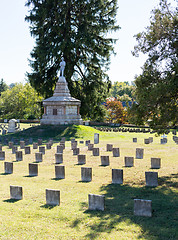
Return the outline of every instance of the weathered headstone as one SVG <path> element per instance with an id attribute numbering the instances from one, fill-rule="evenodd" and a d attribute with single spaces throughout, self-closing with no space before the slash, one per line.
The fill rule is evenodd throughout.
<path id="1" fill-rule="evenodd" d="M 113 147 L 113 145 L 111 144 L 107 144 L 106 147 L 106 151 L 112 151 Z"/>
<path id="2" fill-rule="evenodd" d="M 18 151 L 18 147 L 17 146 L 13 146 L 12 150 L 12 154 L 13 154 L 17 153 L 15 152 Z"/>
<path id="3" fill-rule="evenodd" d="M 136 143 L 137 143 L 137 138 L 133 138 L 133 142 Z"/>
<path id="4" fill-rule="evenodd" d="M 63 155 L 63 146 L 59 145 L 57 145 L 57 153 L 62 153 Z"/>
<path id="5" fill-rule="evenodd" d="M 86 164 L 86 155 L 78 155 L 78 164 Z"/>
<path id="6" fill-rule="evenodd" d="M 5 160 L 5 151 L 0 151 L 0 160 Z"/>
<path id="7" fill-rule="evenodd" d="M 29 176 L 38 176 L 38 164 L 33 163 L 29 163 Z"/>
<path id="8" fill-rule="evenodd" d="M 134 215 L 139 216 L 152 217 L 152 201 L 150 200 L 138 199 L 134 199 Z"/>
<path id="9" fill-rule="evenodd" d="M 123 184 L 123 169 L 112 169 L 112 183 L 115 184 Z"/>
<path id="10" fill-rule="evenodd" d="M 93 148 L 93 156 L 99 156 L 99 148 Z"/>
<path id="11" fill-rule="evenodd" d="M 144 151 L 144 149 L 142 148 L 136 148 L 136 159 L 143 159 Z"/>
<path id="12" fill-rule="evenodd" d="M 102 195 L 88 194 L 88 199 L 89 205 L 88 209 L 91 210 L 97 210 L 104 211 L 105 207 L 105 197 Z"/>
<path id="13" fill-rule="evenodd" d="M 14 144 L 11 140 L 8 144 L 10 149 L 12 149 L 12 148 Z"/>
<path id="14" fill-rule="evenodd" d="M 80 149 L 78 148 L 74 148 L 73 151 L 73 155 L 78 155 L 80 151 Z"/>
<path id="15" fill-rule="evenodd" d="M 56 205 L 60 205 L 60 191 L 58 190 L 46 189 L 46 204 L 49 205 L 55 206 Z"/>
<path id="16" fill-rule="evenodd" d="M 39 146 L 42 145 L 43 140 L 42 139 L 38 139 L 38 144 Z"/>
<path id="17" fill-rule="evenodd" d="M 58 179 L 65 179 L 65 166 L 59 165 L 57 166 L 55 166 L 55 178 Z"/>
<path id="18" fill-rule="evenodd" d="M 161 140 L 161 144 L 166 144 L 167 142 L 167 138 L 162 138 Z"/>
<path id="19" fill-rule="evenodd" d="M 47 150 L 51 149 L 52 144 L 49 142 L 47 143 L 46 144 L 46 149 L 49 149 Z"/>
<path id="20" fill-rule="evenodd" d="M 44 156 L 45 152 L 45 147 L 43 146 L 39 146 L 39 152 L 41 152 Z"/>
<path id="21" fill-rule="evenodd" d="M 124 161 L 125 159 L 125 167 L 133 167 L 134 165 L 134 157 L 125 156 Z"/>
<path id="22" fill-rule="evenodd" d="M 38 143 L 35 143 L 34 141 L 33 145 L 33 149 L 38 149 Z"/>
<path id="23" fill-rule="evenodd" d="M 16 161 L 22 161 L 23 159 L 23 155 L 22 151 L 16 151 Z"/>
<path id="24" fill-rule="evenodd" d="M 99 144 L 99 134 L 98 133 L 94 133 L 94 144 Z"/>
<path id="25" fill-rule="evenodd" d="M 24 149 L 25 147 L 25 141 L 20 141 L 20 149 Z"/>
<path id="26" fill-rule="evenodd" d="M 13 172 L 13 162 L 4 162 L 4 170 L 5 174 L 12 174 Z"/>
<path id="27" fill-rule="evenodd" d="M 154 169 L 159 169 L 161 166 L 161 158 L 151 158 L 151 168 Z"/>
<path id="28" fill-rule="evenodd" d="M 150 143 L 154 142 L 153 141 L 153 137 L 149 137 Z"/>
<path id="29" fill-rule="evenodd" d="M 55 163 L 58 164 L 63 163 L 63 154 L 61 153 L 56 153 L 55 156 Z"/>
<path id="30" fill-rule="evenodd" d="M 10 197 L 11 199 L 20 200 L 23 198 L 23 191 L 21 186 L 12 186 L 11 184 L 10 189 Z"/>
<path id="31" fill-rule="evenodd" d="M 76 148 L 77 148 L 77 141 L 72 141 L 71 144 L 71 148 L 72 150 Z"/>
<path id="32" fill-rule="evenodd" d="M 101 165 L 104 166 L 109 166 L 110 162 L 109 161 L 109 156 L 101 156 Z"/>
<path id="33" fill-rule="evenodd" d="M 120 157 L 120 149 L 118 148 L 114 148 L 112 149 L 113 155 L 113 157 Z"/>
<path id="34" fill-rule="evenodd" d="M 25 154 L 31 154 L 31 151 L 30 146 L 25 146 Z"/>
<path id="35" fill-rule="evenodd" d="M 88 145 L 90 142 L 90 140 L 86 140 L 85 142 L 85 146 L 89 146 Z"/>
<path id="36" fill-rule="evenodd" d="M 91 151 L 93 150 L 94 146 L 94 144 L 88 143 L 88 150 Z"/>
<path id="37" fill-rule="evenodd" d="M 37 163 L 40 162 L 44 161 L 43 160 L 43 156 L 42 152 L 38 152 L 36 153 L 35 154 L 35 159 Z"/>
<path id="38" fill-rule="evenodd" d="M 147 186 L 154 187 L 158 186 L 158 173 L 156 172 L 145 172 L 146 187 Z"/>
<path id="39" fill-rule="evenodd" d="M 85 182 L 89 182 L 92 181 L 92 168 L 82 167 L 81 168 L 81 180 Z"/>
<path id="40" fill-rule="evenodd" d="M 148 138 L 149 139 L 144 139 L 144 143 L 146 144 L 150 144 L 150 139 Z"/>

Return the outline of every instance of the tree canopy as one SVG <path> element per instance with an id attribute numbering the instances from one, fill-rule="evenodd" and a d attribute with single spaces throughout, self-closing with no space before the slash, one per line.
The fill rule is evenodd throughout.
<path id="1" fill-rule="evenodd" d="M 37 118 L 41 117 L 41 107 L 40 102 L 41 104 L 42 99 L 32 87 L 28 83 L 24 85 L 22 83 L 18 83 L 12 88 L 2 92 L 0 99 L 0 117 L 2 118 L 13 119 L 11 118 L 24 119 Z"/>
<path id="2" fill-rule="evenodd" d="M 150 23 L 146 30 L 136 35 L 136 39 L 138 43 L 135 47 L 133 54 L 138 57 L 140 52 L 149 55 L 142 69 L 143 71 L 141 75 L 136 77 L 135 83 L 136 87 L 135 93 L 137 103 L 133 105 L 132 112 L 132 121 L 138 124 L 142 124 L 149 120 L 150 126 L 160 132 L 163 131 L 168 127 L 175 126 L 178 122 L 178 50 L 178 33 L 177 31 L 178 27 L 177 10 L 166 0 L 160 0 L 159 6 L 153 10 Z"/>
<path id="3" fill-rule="evenodd" d="M 72 96 L 80 99 L 82 103 L 81 108 L 82 117 L 97 118 L 97 115 L 102 115 L 102 109 L 100 105 L 107 95 L 110 84 L 106 71 L 110 62 L 110 56 L 114 51 L 113 47 L 114 39 L 107 37 L 108 31 L 114 31 L 119 28 L 116 23 L 117 0 L 56 0 L 28 0 L 26 6 L 30 7 L 30 11 L 29 16 L 26 16 L 26 20 L 30 22 L 31 35 L 36 39 L 36 45 L 31 53 L 31 58 L 30 62 L 33 72 L 27 74 L 31 85 L 40 93 L 45 97 L 51 97 L 57 80 L 57 73 L 62 55 L 66 61 L 65 76 Z"/>

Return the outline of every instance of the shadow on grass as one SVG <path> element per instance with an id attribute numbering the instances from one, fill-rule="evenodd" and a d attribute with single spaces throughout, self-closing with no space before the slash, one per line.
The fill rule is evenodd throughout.
<path id="1" fill-rule="evenodd" d="M 27 176 L 22 176 L 26 178 L 31 178 L 38 177 L 38 175 L 25 175 Z"/>
<path id="2" fill-rule="evenodd" d="M 103 231 L 109 233 L 116 228 L 118 229 L 121 222 L 121 228 L 123 228 L 123 224 L 128 225 L 137 225 L 141 228 L 141 232 L 138 238 L 150 240 L 158 240 L 162 239 L 166 240 L 171 239 L 176 239 L 178 219 L 176 215 L 176 211 L 178 204 L 178 199 L 176 195 L 176 191 L 177 183 L 175 182 L 178 175 L 174 175 L 159 178 L 159 186 L 155 188 L 150 188 L 143 186 L 138 187 L 127 185 L 123 185 L 111 184 L 105 185 L 100 188 L 100 194 L 105 195 L 105 211 L 95 211 L 87 210 L 87 206 L 86 203 L 81 203 L 81 208 L 88 217 L 90 219 L 94 218 L 93 222 L 87 226 L 89 227 L 90 233 L 86 235 L 86 239 L 97 239 Z M 141 199 L 152 200 L 152 205 L 153 215 L 151 218 L 147 217 L 134 216 L 133 211 L 134 203 L 134 199 Z"/>
<path id="3" fill-rule="evenodd" d="M 51 180 L 56 181 L 64 180 L 64 178 L 51 178 Z"/>
<path id="4" fill-rule="evenodd" d="M 6 199 L 8 200 L 3 200 L 3 202 L 12 203 L 18 202 L 19 201 L 23 199 Z"/>
<path id="5" fill-rule="evenodd" d="M 6 176 L 7 175 L 14 174 L 12 173 L 0 173 L 0 175 Z"/>
<path id="6" fill-rule="evenodd" d="M 46 204 L 39 206 L 42 208 L 49 209 L 49 210 L 54 208 L 58 206 L 59 205 L 53 205 Z"/>

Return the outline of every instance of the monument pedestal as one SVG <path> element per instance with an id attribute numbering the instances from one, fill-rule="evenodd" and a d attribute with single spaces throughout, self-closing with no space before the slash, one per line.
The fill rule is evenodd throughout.
<path id="1" fill-rule="evenodd" d="M 62 124 L 60 125 L 69 124 L 81 124 L 83 123 L 80 113 L 79 115 L 80 107 L 81 103 L 80 100 L 71 97 L 65 77 L 61 76 L 60 76 L 55 88 L 53 96 L 43 101 L 44 111 L 44 113 L 41 120 L 41 124 L 43 125 L 48 124 L 57 125 Z"/>

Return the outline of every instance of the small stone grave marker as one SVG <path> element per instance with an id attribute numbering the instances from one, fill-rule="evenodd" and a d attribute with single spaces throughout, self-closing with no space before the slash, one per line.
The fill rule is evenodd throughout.
<path id="1" fill-rule="evenodd" d="M 102 195 L 88 194 L 89 208 L 89 210 L 97 210 L 104 211 L 105 207 L 105 197 Z"/>
<path id="2" fill-rule="evenodd" d="M 10 189 L 10 197 L 11 199 L 20 200 L 23 198 L 23 191 L 21 186 L 12 186 L 11 184 Z"/>
<path id="3" fill-rule="evenodd" d="M 152 201 L 150 200 L 138 199 L 134 199 L 134 215 L 139 216 L 152 217 Z"/>
<path id="4" fill-rule="evenodd" d="M 65 166 L 59 165 L 57 166 L 55 166 L 55 178 L 58 179 L 65 179 Z"/>
<path id="5" fill-rule="evenodd" d="M 92 181 L 92 168 L 82 167 L 81 168 L 81 180 L 85 182 L 89 182 Z"/>
<path id="6" fill-rule="evenodd" d="M 58 190 L 46 189 L 46 204 L 48 205 L 57 206 L 55 205 L 60 205 L 60 191 Z"/>

